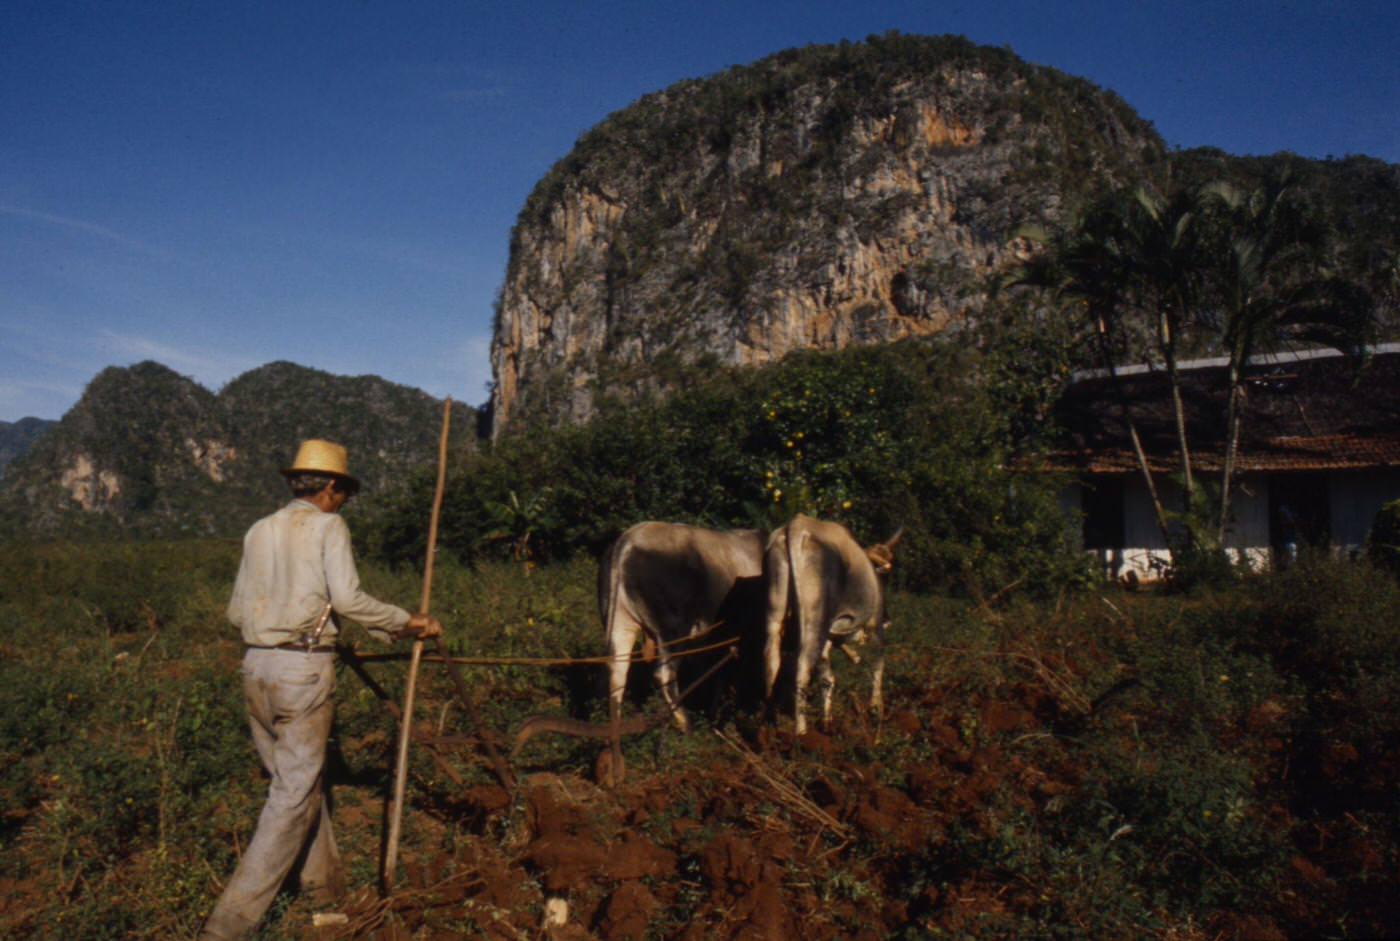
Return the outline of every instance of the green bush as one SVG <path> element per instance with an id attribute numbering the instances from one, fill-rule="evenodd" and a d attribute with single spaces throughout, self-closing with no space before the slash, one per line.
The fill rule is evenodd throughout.
<path id="1" fill-rule="evenodd" d="M 1377 513 L 1367 539 L 1367 555 L 1373 564 L 1394 574 L 1400 575 L 1400 500 L 1395 500 L 1384 505 Z"/>
<path id="2" fill-rule="evenodd" d="M 882 348 L 854 348 L 833 354 L 799 353 L 766 370 L 720 371 L 666 397 L 631 405 L 604 399 L 597 418 L 582 426 L 517 433 L 453 470 L 442 516 L 441 543 L 462 560 L 512 557 L 540 562 L 598 553 L 625 528 L 641 520 L 657 519 L 724 527 L 777 527 L 799 512 L 842 522 L 867 544 L 906 529 L 895 577 L 909 588 L 996 592 L 1008 586 L 1050 592 L 1069 581 L 1082 582 L 1087 569 L 1064 541 L 1065 520 L 1053 500 L 1054 480 L 1005 471 L 1013 421 L 1007 409 L 978 382 L 979 353 L 947 343 L 910 342 Z M 367 543 L 375 556 L 395 564 L 420 559 L 431 483 L 424 475 L 374 521 Z"/>

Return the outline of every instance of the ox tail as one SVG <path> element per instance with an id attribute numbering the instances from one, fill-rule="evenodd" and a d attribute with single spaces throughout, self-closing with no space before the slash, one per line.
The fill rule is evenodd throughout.
<path id="1" fill-rule="evenodd" d="M 789 537 L 787 543 L 789 575 L 789 592 L 796 609 L 796 619 L 799 643 L 804 635 L 806 626 L 804 619 L 805 609 L 802 585 L 803 580 L 799 576 L 798 562 L 806 547 L 810 535 L 805 529 L 798 532 L 795 540 L 789 526 Z"/>
<path id="2" fill-rule="evenodd" d="M 667 722 L 671 714 L 669 710 L 657 716 L 638 716 L 625 720 L 613 718 L 606 724 L 597 724 L 563 717 L 540 715 L 528 717 L 516 731 L 512 752 L 513 759 L 528 741 L 539 734 L 556 733 L 576 737 L 599 739 L 611 739 L 615 744 L 619 735 L 630 735 L 649 731 Z M 677 702 L 683 701 L 726 664 L 737 658 L 737 651 L 731 645 L 725 654 L 680 694 Z"/>
<path id="3" fill-rule="evenodd" d="M 794 534 L 790 525 L 788 545 L 791 596 L 795 611 L 797 642 L 796 667 L 794 677 L 794 730 L 800 736 L 806 729 L 807 686 L 810 679 L 810 672 L 825 640 L 824 613 L 809 608 L 809 602 L 819 604 L 824 588 L 821 584 L 813 585 L 803 578 L 798 564 L 809 554 L 812 535 L 804 525 Z"/>
<path id="4" fill-rule="evenodd" d="M 780 668 L 781 637 L 791 595 L 791 569 L 787 545 L 788 527 L 783 525 L 769 536 L 762 564 L 768 593 L 765 600 L 764 689 L 770 712 L 774 708 L 773 697 Z"/>
<path id="5" fill-rule="evenodd" d="M 620 583 L 618 560 L 622 553 L 626 538 L 626 532 L 610 545 L 605 555 L 600 569 L 598 587 L 600 612 L 604 633 L 605 643 L 610 638 Z"/>
<path id="6" fill-rule="evenodd" d="M 606 558 L 607 572 L 599 572 L 600 608 L 603 620 L 605 646 L 610 656 L 615 653 L 612 648 L 619 610 L 622 600 L 622 574 L 625 568 L 625 559 L 632 549 L 631 529 L 616 540 Z M 654 654 L 654 643 L 644 627 L 640 637 L 647 660 Z M 608 672 L 611 678 L 611 664 Z M 608 693 L 611 699 L 611 685 Z M 630 648 L 626 653 L 630 655 Z"/>
<path id="7" fill-rule="evenodd" d="M 631 545 L 628 530 L 614 544 L 609 555 L 607 581 L 599 580 L 606 585 L 606 599 L 604 617 L 605 642 L 610 657 L 621 656 L 621 652 L 614 649 L 614 635 L 617 628 L 618 609 L 621 602 L 623 561 Z M 609 663 L 607 688 L 609 723 L 608 727 L 609 749 L 613 768 L 622 769 L 621 739 L 624 732 L 621 721 L 621 708 L 625 690 L 627 666 L 622 667 L 622 689 L 615 690 L 618 678 L 618 664 L 614 661 Z"/>

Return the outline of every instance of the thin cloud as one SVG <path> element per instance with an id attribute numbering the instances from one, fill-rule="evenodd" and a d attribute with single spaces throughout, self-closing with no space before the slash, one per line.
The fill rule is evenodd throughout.
<path id="1" fill-rule="evenodd" d="M 437 100 L 452 102 L 470 102 L 503 98 L 509 94 L 510 75 L 498 69 L 485 69 L 460 63 L 433 63 L 410 65 L 402 70 L 402 74 L 419 95 L 424 93 Z"/>
<path id="2" fill-rule="evenodd" d="M 225 356 L 201 350 L 184 349 L 144 337 L 124 335 L 108 330 L 101 330 L 96 343 L 104 353 L 125 359 L 154 360 L 180 372 L 192 375 L 203 384 L 215 388 L 231 377 L 253 368 L 258 364 L 240 357 Z"/>
<path id="3" fill-rule="evenodd" d="M 437 346 L 431 355 L 414 363 L 410 370 L 384 370 L 379 373 L 389 379 L 421 389 L 437 397 L 451 395 L 455 401 L 476 407 L 488 401 L 491 370 L 489 361 L 490 337 L 485 335 L 473 335 L 459 340 L 451 340 Z"/>
<path id="4" fill-rule="evenodd" d="M 80 396 L 82 388 L 76 385 L 54 382 L 9 379 L 0 381 L 0 416 L 5 416 L 5 420 L 16 421 L 25 417 L 36 417 L 56 419 L 66 412 Z"/>
<path id="5" fill-rule="evenodd" d="M 105 226 L 84 220 L 7 204 L 0 204 L 0 214 L 37 222 L 94 237 L 133 250 L 155 256 L 164 256 L 165 252 L 142 241 Z"/>
<path id="6" fill-rule="evenodd" d="M 468 102 L 503 98 L 507 93 L 505 88 L 497 86 L 489 87 L 467 87 L 447 90 L 440 93 L 440 97 L 444 100 L 452 102 Z"/>

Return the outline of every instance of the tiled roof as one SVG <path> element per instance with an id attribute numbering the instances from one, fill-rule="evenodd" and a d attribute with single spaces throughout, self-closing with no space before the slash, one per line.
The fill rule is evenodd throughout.
<path id="1" fill-rule="evenodd" d="M 1249 370 L 1237 467 L 1239 471 L 1306 471 L 1400 466 L 1400 353 L 1375 354 L 1358 370 L 1356 362 L 1336 356 L 1259 365 Z M 1062 432 L 1060 443 L 1039 465 L 1046 469 L 1112 474 L 1137 471 L 1119 398 L 1110 379 L 1100 376 L 1071 385 L 1055 409 Z M 1221 470 L 1225 445 L 1225 374 L 1219 366 L 1184 371 L 1182 393 L 1194 466 L 1204 472 Z M 1122 380 L 1128 406 L 1153 469 L 1165 472 L 1179 468 L 1177 438 L 1167 377 L 1160 371 L 1132 375 Z"/>
<path id="2" fill-rule="evenodd" d="M 1400 436 L 1373 438 L 1351 435 L 1310 437 L 1282 437 L 1265 440 L 1237 456 L 1237 472 L 1309 471 L 1400 467 Z M 1136 473 L 1139 469 L 1134 453 L 1128 449 L 1111 448 L 1098 451 L 1057 451 L 1047 454 L 1036 465 L 1037 470 L 1076 471 L 1098 474 Z M 1213 451 L 1193 453 L 1193 467 L 1202 472 L 1221 472 L 1223 455 Z M 1176 451 L 1168 455 L 1149 455 L 1149 464 L 1154 472 L 1167 473 L 1179 469 Z"/>

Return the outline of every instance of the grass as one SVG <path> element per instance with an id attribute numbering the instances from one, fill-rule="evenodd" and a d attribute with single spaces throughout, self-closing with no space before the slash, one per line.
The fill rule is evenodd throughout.
<path id="1" fill-rule="evenodd" d="M 683 738 L 665 726 L 625 742 L 628 788 L 595 800 L 600 839 L 635 831 L 677 855 L 677 876 L 648 883 L 661 904 L 653 936 L 679 938 L 690 922 L 720 931 L 731 917 L 705 874 L 707 847 L 728 833 L 781 860 L 783 898 L 791 912 L 822 909 L 799 926 L 814 938 L 876 924 L 893 937 L 1245 937 L 1271 926 L 1284 933 L 1357 937 L 1395 931 L 1400 822 L 1393 782 L 1400 739 L 1400 589 L 1370 567 L 1313 560 L 1285 573 L 1186 598 L 1091 592 L 1040 604 L 1009 599 L 996 609 L 933 595 L 894 596 L 884 718 L 868 713 L 869 665 L 836 657 L 838 736 L 796 742 L 755 715 L 728 707 Z M 266 788 L 249 740 L 236 676 L 241 644 L 222 614 L 239 551 L 229 541 L 0 548 L 0 859 L 0 939 L 192 937 L 251 833 Z M 592 564 L 461 566 L 444 559 L 436 575 L 433 604 L 457 653 L 511 657 L 594 657 L 602 651 Z M 472 802 L 495 778 L 464 749 L 443 751 L 450 774 L 416 750 L 403 858 L 501 858 L 533 900 L 509 915 L 526 928 L 538 924 L 539 872 L 518 861 L 531 839 L 529 799 L 517 792 L 492 811 Z M 373 884 L 396 728 L 384 705 L 342 665 L 331 768 L 338 836 L 354 886 Z M 467 682 L 481 720 L 504 737 L 527 715 L 543 713 L 599 719 L 605 711 L 596 669 L 466 667 Z M 540 737 L 521 754 L 517 774 L 591 778 L 598 742 Z M 440 668 L 424 670 L 418 721 L 451 734 L 468 724 Z M 415 607 L 417 574 L 362 566 L 369 591 Z M 297 937 L 306 903 L 286 895 L 258 936 Z M 368 665 L 392 698 L 400 698 L 403 664 L 389 660 Z M 710 729 L 753 749 L 764 764 L 757 772 Z M 362 649 L 377 646 L 353 628 Z"/>

